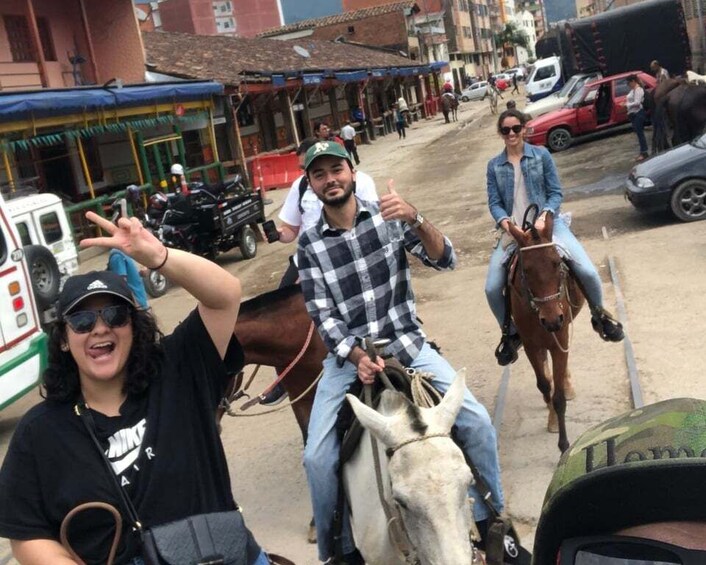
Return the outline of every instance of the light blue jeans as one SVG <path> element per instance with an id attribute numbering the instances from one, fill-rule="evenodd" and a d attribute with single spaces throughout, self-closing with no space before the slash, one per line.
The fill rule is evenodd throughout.
<path id="1" fill-rule="evenodd" d="M 587 299 L 592 310 L 603 306 L 602 284 L 598 273 L 593 263 L 580 243 L 563 220 L 557 217 L 554 221 L 553 240 L 567 251 L 572 261 L 572 270 L 577 276 L 583 288 L 587 294 Z M 499 242 L 491 256 L 486 280 L 485 291 L 489 305 L 501 328 L 504 322 L 506 310 L 506 302 L 504 291 L 507 280 L 507 268 L 502 263 L 505 253 Z"/>
<path id="2" fill-rule="evenodd" d="M 337 414 L 345 398 L 346 390 L 357 377 L 356 367 L 348 361 L 342 367 L 338 367 L 335 356 L 330 353 L 324 361 L 324 373 L 318 385 L 308 428 L 308 438 L 304 453 L 304 460 L 317 530 L 317 539 L 320 561 L 326 561 L 335 553 L 331 543 L 331 521 L 336 508 L 338 488 L 337 475 L 340 445 L 335 428 Z M 491 489 L 493 502 L 501 512 L 504 502 L 500 479 L 500 473 L 495 430 L 485 407 L 466 389 L 462 407 L 456 421 L 458 439 L 462 448 L 472 460 Z M 446 360 L 425 343 L 421 351 L 412 364 L 412 368 L 433 373 L 436 377 L 432 382 L 439 391 L 446 393 L 457 373 Z M 472 487 L 468 493 L 475 499 L 474 518 L 477 522 L 486 519 L 489 514 L 476 490 Z M 353 551 L 355 547 L 348 519 L 347 512 L 344 516 L 343 547 L 344 554 Z"/>

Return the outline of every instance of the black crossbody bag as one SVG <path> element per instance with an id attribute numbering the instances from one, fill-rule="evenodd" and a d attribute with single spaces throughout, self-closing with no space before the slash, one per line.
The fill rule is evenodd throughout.
<path id="1" fill-rule="evenodd" d="M 129 497 L 118 481 L 111 464 L 101 446 L 96 434 L 96 428 L 93 416 L 83 400 L 75 406 L 75 411 L 81 418 L 92 440 L 99 452 L 119 496 L 123 510 L 130 521 L 132 528 L 140 537 L 142 545 L 142 557 L 146 565 L 248 565 L 248 533 L 241 512 L 237 510 L 196 515 L 150 528 L 144 528 Z"/>

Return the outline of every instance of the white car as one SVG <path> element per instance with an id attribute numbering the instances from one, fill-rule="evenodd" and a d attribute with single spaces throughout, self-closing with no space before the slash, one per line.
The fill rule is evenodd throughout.
<path id="1" fill-rule="evenodd" d="M 464 89 L 461 93 L 461 101 L 466 102 L 473 100 L 478 100 L 482 99 L 486 96 L 488 85 L 487 81 L 479 81 Z"/>
<path id="2" fill-rule="evenodd" d="M 523 80 L 525 77 L 525 73 L 523 68 L 522 67 L 518 67 L 514 68 L 511 68 L 504 72 L 512 77 L 513 75 L 517 75 L 518 80 Z"/>
<path id="3" fill-rule="evenodd" d="M 572 95 L 588 82 L 597 78 L 602 78 L 601 72 L 594 72 L 592 73 L 583 73 L 574 75 L 569 78 L 560 91 L 531 103 L 529 103 L 525 106 L 524 113 L 532 119 L 556 110 L 562 108 Z"/>

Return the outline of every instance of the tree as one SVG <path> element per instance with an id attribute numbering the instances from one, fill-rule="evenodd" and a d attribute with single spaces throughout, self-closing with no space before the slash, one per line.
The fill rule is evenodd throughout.
<path id="1" fill-rule="evenodd" d="M 501 67 L 507 67 L 508 63 L 505 54 L 506 49 L 510 49 L 513 53 L 516 47 L 521 47 L 528 50 L 530 49 L 529 39 L 524 30 L 520 30 L 514 22 L 507 22 L 503 29 L 494 34 L 495 46 L 502 48 L 502 54 Z"/>

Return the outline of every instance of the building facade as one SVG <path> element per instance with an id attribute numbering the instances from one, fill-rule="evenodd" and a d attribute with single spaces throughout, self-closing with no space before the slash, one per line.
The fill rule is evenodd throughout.
<path id="1" fill-rule="evenodd" d="M 162 0 L 154 1 L 134 0 L 136 14 L 142 31 L 172 31 L 190 33 L 200 35 L 225 35 L 245 37 L 253 37 L 264 30 L 282 24 L 282 12 L 279 0 Z"/>
<path id="2" fill-rule="evenodd" d="M 314 39 L 344 42 L 382 48 L 399 55 L 403 54 L 413 61 L 423 61 L 428 50 L 420 48 L 420 37 L 415 25 L 415 19 L 420 10 L 413 0 L 366 8 L 326 17 L 305 20 L 263 32 L 258 37 L 284 40 L 309 38 Z"/>
<path id="3" fill-rule="evenodd" d="M 0 5 L 0 191 L 10 194 L 24 188 L 59 194 L 67 203 L 94 198 L 123 189 L 129 184 L 161 186 L 168 181 L 168 166 L 176 159 L 194 167 L 217 162 L 217 150 L 208 119 L 214 111 L 213 96 L 223 87 L 215 84 L 183 85 L 145 85 L 144 49 L 132 0 L 4 0 Z M 75 225 L 81 225 L 83 214 L 76 214 Z"/>

